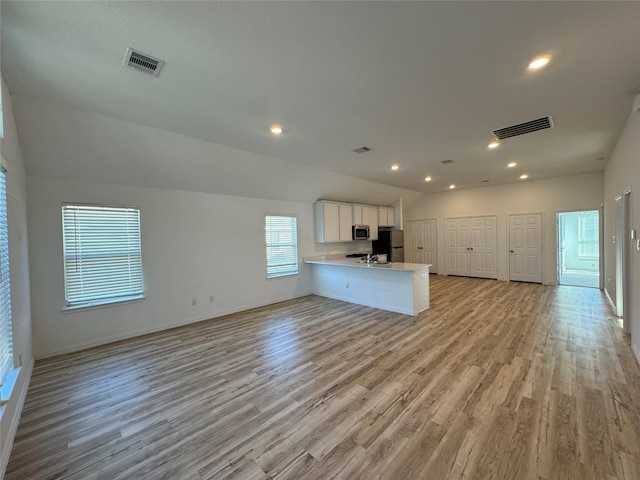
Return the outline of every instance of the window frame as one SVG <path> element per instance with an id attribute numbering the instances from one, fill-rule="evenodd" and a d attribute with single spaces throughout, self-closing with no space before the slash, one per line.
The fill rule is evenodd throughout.
<path id="1" fill-rule="evenodd" d="M 10 265 L 9 250 L 8 205 L 7 172 L 4 160 L 0 158 L 0 338 L 0 379 L 1 395 L 0 404 L 8 399 L 17 374 L 13 352 L 13 329 L 11 295 Z M 10 389 L 3 388 L 8 385 Z"/>
<path id="2" fill-rule="evenodd" d="M 142 261 L 142 245 L 141 210 L 139 206 L 131 206 L 83 203 L 77 202 L 64 202 L 61 209 L 62 217 L 63 265 L 65 297 L 65 307 L 62 312 L 69 312 L 86 309 L 106 307 L 144 299 L 144 285 Z M 99 217 L 98 212 L 103 211 L 112 215 L 116 212 L 122 212 L 122 222 L 126 224 L 133 216 L 135 228 L 120 228 L 114 232 L 110 232 L 110 239 L 114 242 L 114 237 L 119 234 L 127 233 L 127 244 L 126 248 L 120 247 L 119 255 L 102 256 L 105 261 L 114 257 L 124 259 L 129 271 L 128 275 L 120 275 L 118 279 L 126 278 L 130 285 L 135 285 L 130 291 L 122 290 L 122 286 L 111 291 L 105 287 L 115 276 L 105 277 L 104 282 L 100 284 L 104 292 L 98 297 L 82 297 L 70 287 L 69 283 L 77 280 L 73 280 L 74 275 L 69 272 L 68 266 L 71 262 L 72 255 L 77 270 L 79 258 L 81 265 L 85 258 L 81 253 L 78 257 L 78 239 L 82 240 L 82 235 L 72 233 L 68 235 L 67 228 L 69 224 L 65 216 L 67 211 L 84 210 L 93 211 L 95 216 L 91 221 Z M 72 236 L 76 238 L 69 245 L 67 239 Z M 98 278 L 95 273 L 88 272 L 88 276 Z M 89 231 L 84 236 L 86 241 L 90 237 Z M 73 228 L 79 228 L 75 219 Z M 102 248 L 108 247 L 104 241 Z M 73 254 L 69 254 L 69 250 L 73 250 Z M 132 210 L 137 215 L 131 215 Z M 85 228 L 91 227 L 85 224 Z"/>
<path id="3" fill-rule="evenodd" d="M 275 214 L 267 213 L 265 216 L 265 244 L 266 266 L 266 278 L 269 279 L 285 277 L 299 274 L 300 270 L 299 265 L 298 237 L 297 216 L 293 214 Z M 274 242 L 269 242 L 270 224 L 270 218 L 282 219 L 286 218 L 292 220 L 293 231 L 289 232 L 292 241 Z M 270 257 L 274 256 L 270 249 L 279 247 L 284 248 L 288 248 L 292 247 L 294 250 L 295 263 L 270 263 Z M 280 268 L 280 270 L 275 272 L 270 272 L 270 268 Z M 288 265 L 290 265 L 289 269 L 282 269 Z"/>
<path id="4" fill-rule="evenodd" d="M 586 211 L 584 212 L 579 212 L 577 218 L 577 239 L 578 251 L 577 255 L 579 259 L 592 260 L 599 259 L 599 211 Z M 588 230 L 593 236 L 593 238 L 587 234 Z M 589 226 L 587 222 L 593 223 Z"/>

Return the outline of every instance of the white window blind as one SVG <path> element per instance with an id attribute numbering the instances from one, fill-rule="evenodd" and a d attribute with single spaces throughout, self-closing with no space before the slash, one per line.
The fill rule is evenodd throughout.
<path id="1" fill-rule="evenodd" d="M 0 280 L 0 385 L 4 382 L 8 374 L 13 368 L 13 350 L 10 285 L 7 216 L 6 171 L 0 167 Z"/>
<path id="2" fill-rule="evenodd" d="M 98 305 L 142 297 L 143 287 L 141 256 L 140 211 L 138 207 L 122 207 L 62 204 L 64 257 L 65 290 L 67 307 Z"/>
<path id="3" fill-rule="evenodd" d="M 584 258 L 595 259 L 599 258 L 599 226 L 598 211 L 589 211 L 587 212 L 580 212 L 578 215 L 578 258 Z"/>
<path id="4" fill-rule="evenodd" d="M 267 274 L 267 278 L 270 278 L 298 273 L 297 232 L 297 220 L 295 216 L 276 216 L 266 215 L 265 220 L 266 242 Z"/>

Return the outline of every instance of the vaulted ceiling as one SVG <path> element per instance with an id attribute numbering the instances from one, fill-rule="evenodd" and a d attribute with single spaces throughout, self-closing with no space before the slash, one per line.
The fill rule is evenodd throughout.
<path id="1" fill-rule="evenodd" d="M 366 2 L 143 2 L 2 1 L 2 70 L 11 93 L 19 99 L 44 100 L 56 105 L 190 137 L 283 161 L 423 193 L 446 190 L 452 182 L 459 188 L 517 182 L 524 172 L 530 180 L 603 169 L 640 89 L 640 2 Z M 488 149 L 493 130 L 550 115 L 553 128 L 503 140 L 497 149 Z M 122 65 L 127 46 L 166 61 L 157 79 Z M 548 66 L 537 71 L 526 70 L 529 61 L 540 54 L 552 57 Z M 30 174 L 39 175 L 42 162 L 26 159 Z M 268 129 L 273 124 L 283 125 L 284 133 L 276 138 Z M 27 109 L 20 117 L 26 130 L 29 118 Z M 359 154 L 352 151 L 365 145 L 372 151 Z M 182 182 L 167 177 L 162 185 Z"/>

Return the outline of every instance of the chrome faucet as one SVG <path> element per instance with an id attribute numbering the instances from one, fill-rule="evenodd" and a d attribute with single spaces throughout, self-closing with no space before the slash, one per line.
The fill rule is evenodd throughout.
<path id="1" fill-rule="evenodd" d="M 368 255 L 367 253 L 367 263 L 369 263 L 374 262 L 378 260 L 378 256 L 377 254 L 373 254 L 369 253 Z"/>

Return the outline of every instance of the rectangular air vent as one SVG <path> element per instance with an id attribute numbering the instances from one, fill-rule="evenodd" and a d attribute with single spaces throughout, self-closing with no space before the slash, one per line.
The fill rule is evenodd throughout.
<path id="1" fill-rule="evenodd" d="M 366 146 L 364 146 L 353 150 L 353 152 L 358 153 L 365 153 L 371 150 L 372 149 Z"/>
<path id="2" fill-rule="evenodd" d="M 492 131 L 496 138 L 496 139 L 501 140 L 512 137 L 526 134 L 545 129 L 553 128 L 553 122 L 551 116 L 547 116 L 523 123 L 502 128 Z"/>
<path id="3" fill-rule="evenodd" d="M 155 77 L 159 75 L 161 69 L 165 62 L 164 61 L 150 56 L 141 52 L 128 48 L 125 55 L 124 64 L 139 71 Z"/>

